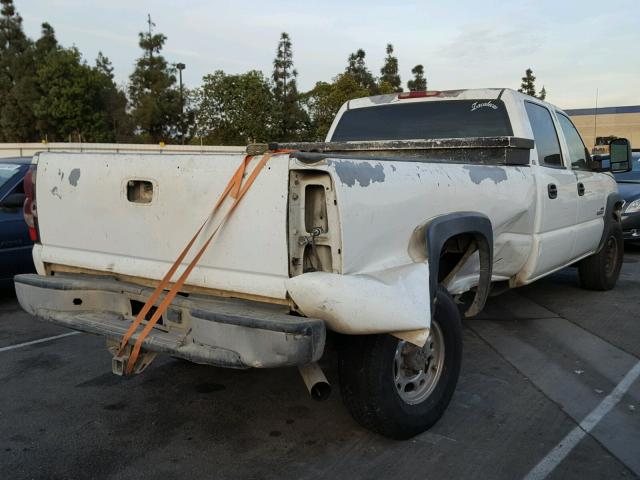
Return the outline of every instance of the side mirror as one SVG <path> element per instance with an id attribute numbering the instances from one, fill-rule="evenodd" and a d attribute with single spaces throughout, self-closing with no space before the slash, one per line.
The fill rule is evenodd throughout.
<path id="1" fill-rule="evenodd" d="M 609 142 L 610 156 L 610 171 L 613 173 L 621 173 L 630 171 L 632 167 L 631 163 L 632 161 L 632 151 L 630 142 L 625 138 L 617 138 Z"/>
<path id="2" fill-rule="evenodd" d="M 5 208 L 11 209 L 18 208 L 22 208 L 24 204 L 26 196 L 24 193 L 13 193 L 4 198 L 0 203 L 0 207 Z"/>

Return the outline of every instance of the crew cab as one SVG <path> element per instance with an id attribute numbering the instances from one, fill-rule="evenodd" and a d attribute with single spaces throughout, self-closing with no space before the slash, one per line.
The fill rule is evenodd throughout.
<path id="1" fill-rule="evenodd" d="M 612 174 L 592 159 L 568 116 L 555 106 L 506 88 L 404 93 L 350 100 L 341 107 L 324 143 L 249 145 L 248 154 L 191 155 L 42 153 L 33 158 L 28 214 L 39 238 L 32 251 L 38 273 L 14 278 L 19 302 L 26 311 L 51 322 L 105 337 L 114 354 L 113 371 L 127 374 L 123 362 L 141 372 L 158 352 L 205 364 L 235 368 L 298 367 L 313 396 L 322 398 L 329 385 L 317 364 L 323 354 L 328 331 L 338 340 L 340 389 L 346 406 L 363 426 L 392 438 L 408 438 L 432 426 L 445 411 L 456 386 L 462 358 L 461 316 L 473 317 L 481 311 L 492 288 L 519 287 L 572 264 L 577 264 L 581 285 L 588 289 L 607 290 L 617 284 L 623 253 L 620 219 L 622 203 Z M 623 139 L 615 139 L 609 171 L 628 170 L 631 146 Z M 186 244 L 203 254 L 190 262 L 179 251 Z M 216 201 L 229 203 L 225 214 L 211 211 Z M 138 358 L 134 343 L 143 349 Z"/>

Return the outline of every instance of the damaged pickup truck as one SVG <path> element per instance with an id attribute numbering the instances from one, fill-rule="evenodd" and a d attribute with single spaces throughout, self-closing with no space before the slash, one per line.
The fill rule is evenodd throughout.
<path id="1" fill-rule="evenodd" d="M 200 363 L 233 368 L 262 368 L 298 366 L 311 393 L 321 399 L 330 387 L 316 362 L 322 357 L 328 332 L 338 340 L 340 390 L 347 408 L 361 425 L 392 438 L 407 438 L 427 429 L 440 418 L 452 397 L 459 375 L 462 353 L 461 317 L 478 315 L 490 293 L 525 285 L 566 266 L 577 263 L 581 286 L 595 291 L 614 288 L 622 263 L 621 201 L 614 178 L 592 159 L 568 116 L 550 104 L 505 88 L 476 90 L 411 92 L 348 101 L 337 115 L 324 143 L 250 145 L 248 155 L 228 153 L 201 155 L 43 153 L 35 156 L 26 183 L 25 217 L 36 242 L 33 253 L 38 274 L 16 276 L 15 285 L 20 303 L 27 312 L 57 324 L 106 337 L 116 374 L 140 372 L 158 352 Z M 616 139 L 609 171 L 628 170 L 631 148 L 625 139 Z M 177 256 L 185 243 L 201 253 Z"/>

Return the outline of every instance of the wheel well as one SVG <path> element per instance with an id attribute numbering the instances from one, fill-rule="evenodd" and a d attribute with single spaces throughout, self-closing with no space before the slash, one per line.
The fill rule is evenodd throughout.
<path id="1" fill-rule="evenodd" d="M 450 277 L 462 267 L 471 254 L 477 250 L 477 246 L 474 235 L 470 233 L 461 233 L 453 236 L 446 241 L 441 250 L 439 259 L 438 278 L 438 283 L 443 283 L 449 277 Z"/>
<path id="2" fill-rule="evenodd" d="M 622 219 L 622 213 L 623 201 L 619 201 L 615 203 L 612 213 L 612 217 L 614 221 L 620 222 Z"/>
<path id="3" fill-rule="evenodd" d="M 455 275 L 474 252 L 478 251 L 480 265 L 479 272 L 479 280 L 473 301 L 465 313 L 466 317 L 477 315 L 482 309 L 490 291 L 493 257 L 493 232 L 491 222 L 487 216 L 476 212 L 456 212 L 438 217 L 427 224 L 424 235 L 427 256 L 429 260 L 430 278 L 430 290 L 433 299 L 438 284 L 447 284 Z"/>

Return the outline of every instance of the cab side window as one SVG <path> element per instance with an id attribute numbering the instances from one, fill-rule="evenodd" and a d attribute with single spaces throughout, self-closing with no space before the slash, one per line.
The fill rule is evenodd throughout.
<path id="1" fill-rule="evenodd" d="M 577 130 L 568 117 L 557 111 L 560 126 L 567 142 L 569 152 L 569 156 L 573 169 L 584 170 L 588 170 L 591 159 L 590 155 L 581 138 Z"/>
<path id="2" fill-rule="evenodd" d="M 557 133 L 550 113 L 548 109 L 540 105 L 531 102 L 525 101 L 525 107 L 533 132 L 535 144 L 538 155 L 538 160 L 540 165 L 558 168 L 563 167 L 561 152 Z"/>

